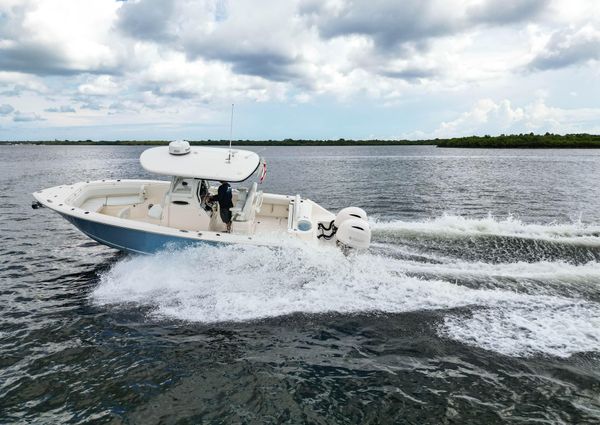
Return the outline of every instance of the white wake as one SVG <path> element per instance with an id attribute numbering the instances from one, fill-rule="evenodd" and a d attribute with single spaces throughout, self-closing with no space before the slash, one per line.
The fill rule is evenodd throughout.
<path id="1" fill-rule="evenodd" d="M 150 308 L 154 315 L 181 320 L 208 323 L 228 321 L 247 321 L 298 313 L 399 313 L 428 310 L 440 310 L 445 318 L 437 331 L 441 336 L 509 355 L 523 356 L 545 354 L 563 357 L 582 351 L 600 351 L 600 305 L 592 300 L 553 292 L 551 288 L 539 293 L 516 292 L 510 285 L 503 287 L 500 279 L 495 288 L 471 288 L 457 283 L 461 275 L 494 276 L 509 276 L 515 281 L 534 278 L 583 283 L 592 287 L 600 285 L 600 265 L 593 263 L 579 266 L 553 263 L 535 263 L 495 264 L 456 262 L 445 264 L 419 264 L 411 261 L 366 253 L 345 257 L 339 250 L 314 251 L 295 247 L 276 249 L 261 247 L 197 247 L 182 251 L 166 252 L 147 257 L 131 257 L 117 263 L 101 277 L 99 286 L 92 293 L 92 300 L 99 305 L 137 305 Z M 427 279 L 408 276 L 406 272 L 429 267 L 444 277 Z"/>
<path id="2" fill-rule="evenodd" d="M 529 224 L 511 216 L 501 219 L 489 215 L 485 218 L 469 218 L 453 215 L 445 214 L 440 217 L 431 220 L 415 221 L 406 221 L 398 220 L 385 222 L 374 220 L 372 223 L 374 234 L 378 235 L 395 234 L 423 234 L 445 236 L 502 236 L 563 242 L 573 242 L 596 246 L 600 246 L 600 226 L 585 224 L 581 222 L 546 224 Z"/>

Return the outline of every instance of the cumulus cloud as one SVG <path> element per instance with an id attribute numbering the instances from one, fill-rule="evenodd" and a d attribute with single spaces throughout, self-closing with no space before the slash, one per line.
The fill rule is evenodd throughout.
<path id="1" fill-rule="evenodd" d="M 29 91 L 42 94 L 47 92 L 48 90 L 45 84 L 41 81 L 39 77 L 34 76 L 19 72 L 9 72 L 0 70 L 0 90 L 0 95 L 5 96 L 17 96 L 24 92 Z"/>
<path id="2" fill-rule="evenodd" d="M 120 50 L 111 33 L 111 27 L 117 7 L 117 3 L 100 0 L 92 0 L 84 2 L 65 0 L 58 0 L 50 2 L 41 2 L 33 0 L 24 0 L 19 2 L 8 0 L 0 4 L 0 14 L 4 17 L 5 25 L 0 26 L 0 69 L 42 75 L 71 75 L 83 72 L 115 72 L 118 68 Z"/>
<path id="3" fill-rule="evenodd" d="M 392 78 L 398 78 L 406 80 L 413 80 L 426 78 L 430 78 L 436 76 L 439 72 L 434 69 L 421 68 L 413 67 L 409 67 L 399 70 L 391 70 L 383 71 L 383 75 Z"/>
<path id="4" fill-rule="evenodd" d="M 493 135 L 529 132 L 533 131 L 538 133 L 549 132 L 563 134 L 590 131 L 600 131 L 600 126 L 596 118 L 600 115 L 600 108 L 564 108 L 548 106 L 543 98 L 538 98 L 533 102 L 521 107 L 513 105 L 511 101 L 507 99 L 496 101 L 489 99 L 482 99 L 476 102 L 471 109 L 461 114 L 453 120 L 441 123 L 436 130 L 429 134 L 419 133 L 419 137 L 442 138 L 457 137 L 473 135 Z M 416 135 L 410 135 L 412 139 Z"/>
<path id="5" fill-rule="evenodd" d="M 474 23 L 481 22 L 499 24 L 506 24 L 528 20 L 542 12 L 550 4 L 550 0 L 505 0 L 501 2 L 493 0 L 487 0 L 489 1 L 477 2 L 469 8 L 470 19 Z"/>
<path id="6" fill-rule="evenodd" d="M 180 38 L 185 52 L 190 59 L 202 58 L 206 60 L 215 60 L 229 64 L 234 73 L 261 77 L 273 81 L 292 81 L 302 76 L 301 68 L 307 59 L 302 55 L 305 45 L 309 42 L 315 46 L 318 42 L 303 21 L 295 18 L 296 7 L 294 2 L 275 2 L 264 0 L 258 0 L 253 2 L 237 2 L 217 19 L 217 3 L 213 3 L 213 8 L 196 9 L 196 14 L 207 23 L 204 27 L 194 22 L 180 21 Z"/>
<path id="7" fill-rule="evenodd" d="M 482 99 L 477 102 L 471 110 L 463 113 L 457 118 L 451 121 L 441 123 L 440 127 L 436 130 L 436 134 L 445 135 L 442 137 L 454 137 L 459 135 L 478 134 L 483 130 L 485 134 L 498 133 L 508 131 L 517 123 L 523 121 L 526 112 L 521 108 L 514 108 L 509 100 L 503 100 L 497 103 L 490 99 Z"/>
<path id="8" fill-rule="evenodd" d="M 79 94 L 86 95 L 94 96 L 103 95 L 111 95 L 117 93 L 120 89 L 118 84 L 114 80 L 111 76 L 107 75 L 102 75 L 91 80 L 84 84 L 79 85 L 77 90 Z"/>
<path id="9" fill-rule="evenodd" d="M 13 116 L 13 121 L 16 122 L 25 122 L 40 121 L 44 121 L 44 118 L 39 115 L 36 113 L 25 113 L 18 111 L 16 111 Z"/>
<path id="10" fill-rule="evenodd" d="M 544 47 L 529 64 L 530 68 L 542 70 L 562 68 L 572 65 L 586 62 L 592 60 L 600 60 L 600 29 L 591 25 L 587 25 L 582 28 L 569 28 L 556 31 L 552 35 Z"/>
<path id="11" fill-rule="evenodd" d="M 587 0 L 315 0 L 272 1 L 268 0 L 52 0 L 0 0 L 0 95 L 18 109 L 26 107 L 30 114 L 9 112 L 15 120 L 40 119 L 45 110 L 49 126 L 98 122 L 119 120 L 124 124 L 160 117 L 171 120 L 186 111 L 195 116 L 211 117 L 212 112 L 232 102 L 270 102 L 276 105 L 321 103 L 330 105 L 351 104 L 358 108 L 393 107 L 429 98 L 443 99 L 447 95 L 463 103 L 465 98 L 496 98 L 501 86 L 512 87 L 516 80 L 551 74 L 538 72 L 599 60 L 598 49 L 600 14 Z M 485 126 L 502 131 L 534 124 L 523 117 L 533 114 L 533 106 L 483 100 L 465 115 L 440 125 L 440 132 L 484 131 Z M 544 113 L 562 123 L 572 114 L 557 113 L 551 108 Z M 584 92 L 578 87 L 569 87 L 569 91 Z"/>
<path id="12" fill-rule="evenodd" d="M 64 106 L 46 108 L 45 110 L 46 112 L 57 113 L 75 113 L 76 111 L 73 107 L 66 105 L 62 105 Z"/>
<path id="13" fill-rule="evenodd" d="M 157 96 L 165 96 L 181 99 L 196 99 L 203 102 L 220 101 L 230 98 L 262 101 L 281 97 L 285 89 L 281 85 L 272 84 L 258 77 L 232 74 L 228 66 L 220 62 L 209 62 L 199 59 L 189 62 L 183 53 L 174 53 L 151 65 L 141 73 L 142 85 L 140 89 L 144 91 L 144 103 L 148 103 L 148 93 Z"/>
<path id="14" fill-rule="evenodd" d="M 533 18 L 546 6 L 549 0 L 506 0 L 500 9 L 493 0 L 408 0 L 400 2 L 389 0 L 322 1 L 300 0 L 285 2 L 273 2 L 265 0 L 218 2 L 136 0 L 127 2 L 117 12 L 117 27 L 126 35 L 142 42 L 151 41 L 173 52 L 183 52 L 189 60 L 217 61 L 228 65 L 232 74 L 255 76 L 277 83 L 283 82 L 304 90 L 327 86 L 326 80 L 332 78 L 343 79 L 359 67 L 376 76 L 412 82 L 425 78 L 439 78 L 441 66 L 419 63 L 419 55 L 434 49 L 433 40 L 485 25 L 489 26 L 510 24 Z M 401 66 L 389 62 L 404 58 L 405 63 Z M 362 46 L 360 52 L 353 49 L 358 45 Z"/>
<path id="15" fill-rule="evenodd" d="M 98 111 L 102 109 L 102 105 L 96 102 L 85 102 L 80 105 L 81 110 L 82 109 L 90 110 L 94 111 Z"/>
<path id="16" fill-rule="evenodd" d="M 500 8 L 493 0 L 408 0 L 400 2 L 389 0 L 330 0 L 319 2 L 312 0 L 295 0 L 287 2 L 255 1 L 133 0 L 122 2 L 59 0 L 49 3 L 32 0 L 8 0 L 0 10 L 9 24 L 0 30 L 0 68 L 38 75 L 80 75 L 84 73 L 103 74 L 95 81 L 84 82 L 77 87 L 78 95 L 101 96 L 115 95 L 119 89 L 113 85 L 135 80 L 132 85 L 146 91 L 184 98 L 199 96 L 206 102 L 206 90 L 191 89 L 188 81 L 172 82 L 178 89 L 153 86 L 154 80 L 140 81 L 138 75 L 150 76 L 155 73 L 146 71 L 157 63 L 169 63 L 176 54 L 185 54 L 182 68 L 219 68 L 222 74 L 234 82 L 228 92 L 237 92 L 240 81 L 246 81 L 248 89 L 264 98 L 265 93 L 281 93 L 281 82 L 292 97 L 299 89 L 306 96 L 328 92 L 346 97 L 353 92 L 400 93 L 404 82 L 413 83 L 444 78 L 449 65 L 457 62 L 447 58 L 432 41 L 484 25 L 504 25 L 534 18 L 550 0 L 506 0 Z M 258 77 L 273 87 L 256 89 L 257 81 L 242 76 Z M 173 72 L 188 80 L 186 70 Z M 116 82 L 110 77 L 127 77 Z M 369 83 L 356 76 L 371 78 Z"/>
<path id="17" fill-rule="evenodd" d="M 346 36 L 352 34 L 365 35 L 374 39 L 378 47 L 385 49 L 394 49 L 402 43 L 409 43 L 426 48 L 428 39 L 448 35 L 481 24 L 503 24 L 521 21 L 536 15 L 548 4 L 548 0 L 508 0 L 501 3 L 490 0 L 480 1 L 458 0 L 406 0 L 401 2 L 385 0 L 357 0 L 345 2 L 335 13 L 323 13 L 327 6 L 319 7 L 312 3 L 312 7 L 303 9 L 314 17 L 321 34 L 326 37 Z"/>
<path id="18" fill-rule="evenodd" d="M 11 105 L 7 104 L 3 104 L 1 105 L 0 106 L 0 116 L 4 116 L 8 115 L 14 111 L 14 109 Z"/>
<path id="19" fill-rule="evenodd" d="M 444 2 L 438 2 L 414 0 L 403 2 L 394 2 L 379 0 L 372 2 L 359 0 L 355 2 L 347 2 L 337 14 L 318 14 L 316 21 L 320 33 L 327 38 L 351 35 L 361 35 L 373 38 L 378 46 L 384 48 L 394 47 L 400 43 L 421 40 L 450 33 L 462 27 L 464 19 L 464 10 L 451 7 L 447 8 L 450 16 L 445 16 Z"/>
<path id="20" fill-rule="evenodd" d="M 149 0 L 139 1 L 131 0 L 124 3 L 118 13 L 117 26 L 122 32 L 143 40 L 151 40 L 163 42 L 171 39 L 172 37 L 169 33 L 168 25 L 175 9 L 175 5 L 173 0 Z"/>

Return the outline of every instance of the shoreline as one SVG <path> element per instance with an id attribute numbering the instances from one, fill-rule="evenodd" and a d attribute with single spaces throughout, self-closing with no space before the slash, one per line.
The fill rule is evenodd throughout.
<path id="1" fill-rule="evenodd" d="M 557 135 L 553 134 L 537 135 L 531 133 L 529 134 L 490 136 L 475 136 L 445 139 L 417 140 L 379 140 L 375 139 L 363 140 L 352 140 L 348 139 L 326 140 L 285 139 L 281 140 L 235 140 L 231 142 L 237 146 L 319 146 L 323 147 L 332 146 L 432 146 L 444 148 L 523 149 L 595 149 L 600 148 L 600 135 L 578 134 Z M 0 141 L 0 145 L 96 146 L 154 146 L 168 144 L 169 140 L 117 140 L 111 141 L 103 140 L 95 141 L 89 140 L 55 140 Z M 229 146 L 229 140 L 208 140 L 189 141 L 193 146 Z"/>

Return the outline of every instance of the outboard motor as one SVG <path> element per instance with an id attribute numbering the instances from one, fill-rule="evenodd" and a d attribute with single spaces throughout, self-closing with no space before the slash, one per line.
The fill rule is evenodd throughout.
<path id="1" fill-rule="evenodd" d="M 339 229 L 342 223 L 346 220 L 356 218 L 361 219 L 367 221 L 367 216 L 366 212 L 362 209 L 358 207 L 346 207 L 339 211 L 334 220 L 333 225 Z"/>
<path id="2" fill-rule="evenodd" d="M 337 241 L 347 247 L 357 249 L 366 249 L 369 247 L 371 238 L 371 231 L 368 222 L 360 218 L 351 218 L 342 222 L 335 235 Z"/>
<path id="3" fill-rule="evenodd" d="M 367 214 L 363 209 L 356 207 L 348 207 L 343 209 L 338 213 L 333 221 L 329 223 L 329 227 L 321 223 L 319 225 L 319 229 L 321 233 L 318 237 L 328 240 L 335 237 L 337 242 L 347 248 L 362 249 L 366 249 L 370 246 L 371 232 L 367 219 Z"/>

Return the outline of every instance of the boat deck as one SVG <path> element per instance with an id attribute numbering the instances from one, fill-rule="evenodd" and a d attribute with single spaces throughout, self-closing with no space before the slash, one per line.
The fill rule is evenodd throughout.
<path id="1" fill-rule="evenodd" d="M 64 215 L 79 220 L 83 223 L 96 223 L 122 229 L 145 232 L 163 237 L 187 238 L 196 241 L 277 245 L 279 240 L 297 238 L 319 244 L 322 240 L 317 239 L 318 223 L 331 221 L 335 216 L 309 199 L 292 196 L 258 192 L 250 204 L 247 197 L 241 214 L 237 204 L 234 212 L 231 233 L 225 233 L 226 227 L 220 217 L 217 204 L 209 211 L 204 210 L 192 190 L 193 197 L 167 198 L 168 182 L 141 180 L 106 180 L 79 183 L 45 189 L 33 194 L 40 203 Z M 157 206 L 161 206 L 159 213 L 154 217 L 151 210 Z M 241 191 L 237 189 L 234 193 L 234 206 Z M 300 217 L 303 221 L 302 229 L 297 223 Z M 210 193 L 214 193 L 217 189 L 211 186 Z M 301 205 L 301 211 L 296 211 L 296 205 Z M 102 239 L 102 235 L 94 237 L 98 240 Z"/>
<path id="2" fill-rule="evenodd" d="M 257 216 L 255 224 L 255 234 L 267 234 L 273 232 L 279 232 L 286 231 L 288 226 L 288 222 L 287 217 L 277 217 L 261 216 Z M 234 221 L 232 228 L 233 233 L 235 233 L 235 223 Z"/>

